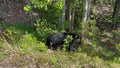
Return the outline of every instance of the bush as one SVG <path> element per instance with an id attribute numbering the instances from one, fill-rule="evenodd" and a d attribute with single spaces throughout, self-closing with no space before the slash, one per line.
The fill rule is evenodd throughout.
<path id="1" fill-rule="evenodd" d="M 50 61 L 50 63 L 54 65 L 55 63 L 56 65 L 57 59 L 55 58 L 51 58 Z"/>
<path id="2" fill-rule="evenodd" d="M 45 51 L 46 51 L 47 47 L 46 47 L 45 43 L 41 42 L 37 45 L 37 48 L 40 52 Z"/>
<path id="3" fill-rule="evenodd" d="M 32 51 L 40 51 L 41 52 L 46 50 L 46 47 L 44 43 L 43 42 L 39 42 L 36 37 L 31 34 L 27 33 L 21 37 L 19 42 L 18 43 L 18 44 L 20 48 L 22 53 L 25 54 L 26 54 Z"/>
<path id="4" fill-rule="evenodd" d="M 118 50 L 120 54 L 120 44 L 117 44 L 116 47 Z"/>
<path id="5" fill-rule="evenodd" d="M 70 41 L 73 39 L 72 36 L 68 35 L 66 39 L 64 39 L 65 43 L 64 44 L 63 51 L 66 51 L 66 47 L 68 46 Z"/>
<path id="6" fill-rule="evenodd" d="M 51 34 L 57 32 L 57 30 L 55 30 L 51 27 L 50 29 L 50 27 L 45 20 L 37 20 L 35 25 L 36 29 L 36 32 L 39 38 L 37 38 L 41 41 L 45 41 L 46 40 L 46 36 L 49 34 Z"/>

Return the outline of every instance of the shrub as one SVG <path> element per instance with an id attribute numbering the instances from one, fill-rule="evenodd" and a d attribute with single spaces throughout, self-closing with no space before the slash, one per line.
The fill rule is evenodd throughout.
<path id="1" fill-rule="evenodd" d="M 39 42 L 36 38 L 37 37 L 35 37 L 31 34 L 27 33 L 21 37 L 19 42 L 18 43 L 19 46 L 22 51 L 20 51 L 24 54 L 29 53 L 31 51 L 41 51 L 39 52 L 44 51 L 46 50 L 46 47 L 44 43 L 43 42 Z"/>
<path id="2" fill-rule="evenodd" d="M 56 65 L 57 59 L 55 58 L 51 58 L 50 61 L 50 63 L 54 65 L 55 63 Z"/>
<path id="3" fill-rule="evenodd" d="M 45 51 L 46 51 L 47 47 L 46 47 L 45 43 L 41 42 L 37 45 L 37 48 L 40 52 Z"/>
<path id="4" fill-rule="evenodd" d="M 48 34 L 51 34 L 57 32 L 57 30 L 54 30 L 51 26 L 51 29 L 45 20 L 37 20 L 35 25 L 36 29 L 36 32 L 39 38 L 37 38 L 41 41 L 45 41 L 47 39 L 45 39 Z"/>
<path id="5" fill-rule="evenodd" d="M 117 44 L 116 47 L 118 50 L 120 54 L 120 44 Z"/>

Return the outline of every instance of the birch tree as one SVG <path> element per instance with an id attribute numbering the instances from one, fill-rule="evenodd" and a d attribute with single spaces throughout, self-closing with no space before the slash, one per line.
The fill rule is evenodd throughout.
<path id="1" fill-rule="evenodd" d="M 84 9 L 83 14 L 82 27 L 82 43 L 84 44 L 87 40 L 88 27 L 88 22 L 89 16 L 91 5 L 91 0 L 85 0 L 84 3 Z"/>

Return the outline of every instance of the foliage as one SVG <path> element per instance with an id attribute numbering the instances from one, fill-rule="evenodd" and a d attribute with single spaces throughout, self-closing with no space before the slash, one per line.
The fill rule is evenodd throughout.
<path id="1" fill-rule="evenodd" d="M 112 31 L 112 32 L 114 36 L 115 37 L 116 37 L 120 38 L 120 35 L 118 31 L 117 30 L 115 31 L 116 30 Z"/>
<path id="2" fill-rule="evenodd" d="M 37 67 L 41 67 L 42 64 L 44 66 L 46 63 L 46 66 L 53 67 L 59 67 L 61 68 L 70 66 L 71 67 L 80 67 L 84 66 L 84 64 L 88 65 L 90 67 L 110 67 L 108 66 L 113 67 L 113 62 L 117 64 L 118 62 L 119 64 L 119 57 L 112 56 L 115 54 L 115 53 L 106 49 L 105 47 L 102 47 L 95 44 L 95 46 L 92 45 L 88 46 L 81 46 L 79 51 L 71 52 L 62 51 L 58 50 L 59 51 L 54 51 L 46 49 L 44 42 L 38 40 L 36 35 L 35 37 L 34 33 L 35 31 L 34 32 L 30 31 L 30 28 L 24 28 L 22 27 L 26 25 L 19 25 L 19 27 L 13 27 L 12 25 L 12 29 L 11 27 L 5 29 L 7 30 L 9 29 L 9 33 L 12 32 L 16 32 L 15 35 L 13 34 L 10 35 L 10 37 L 15 38 L 16 36 L 19 37 L 18 42 L 14 43 L 14 45 L 11 45 L 13 49 L 16 54 L 17 55 L 12 55 L 15 57 L 12 57 L 11 62 L 11 64 L 17 65 L 21 67 L 23 66 L 23 67 L 30 64 L 37 63 L 35 64 L 39 66 Z M 52 33 L 52 29 L 49 33 L 49 30 L 47 31 L 44 30 L 46 27 L 46 30 L 48 25 L 47 25 L 44 23 L 39 23 L 39 30 L 47 33 L 47 34 Z M 7 58 L 11 53 L 9 53 L 9 51 L 3 53 L 1 52 L 5 51 L 0 48 L 1 51 L 0 54 L 1 61 Z M 63 45 L 68 45 L 69 41 L 71 41 L 72 37 L 70 36 L 68 36 L 66 40 L 65 38 L 65 44 Z M 2 47 L 5 45 L 4 42 L 0 42 L 3 43 L 0 46 L 1 47 L 4 49 L 7 47 Z M 94 37 L 94 33 L 93 35 L 90 35 L 90 37 Z M 108 60 L 108 58 L 112 59 L 113 60 Z M 41 27 L 43 30 L 40 30 Z M 41 26 L 45 25 L 44 26 L 44 27 Z M 37 26 L 36 29 L 38 28 Z M 54 34 L 54 29 L 53 32 Z M 93 45 L 93 42 L 92 43 Z"/>
<path id="3" fill-rule="evenodd" d="M 64 42 L 63 52 L 64 51 L 66 51 L 66 47 L 68 46 L 70 41 L 72 41 L 73 37 L 72 39 L 72 36 L 68 35 L 66 39 L 64 39 L 65 44 Z"/>
<path id="4" fill-rule="evenodd" d="M 57 25 L 58 20 L 59 22 L 59 17 L 61 14 L 61 10 L 63 6 L 62 1 L 62 0 L 57 1 L 51 0 L 41 0 L 43 1 L 36 0 L 38 1 L 34 0 L 30 0 L 31 4 L 32 2 L 33 7 L 31 8 L 35 8 L 38 12 L 39 14 L 42 18 L 40 19 L 44 19 L 48 22 L 52 24 Z"/>
<path id="5" fill-rule="evenodd" d="M 23 9 L 27 12 L 31 12 L 31 10 L 35 10 L 34 11 L 39 13 L 40 19 L 37 19 L 35 23 L 31 25 L 30 26 L 28 22 L 27 24 L 21 22 L 17 24 L 12 25 L 5 22 L 0 22 L 0 63 L 1 65 L 7 62 L 11 66 L 20 67 L 24 67 L 31 68 L 29 67 L 38 68 L 88 68 L 86 67 L 95 68 L 113 68 L 120 67 L 120 45 L 119 41 L 120 39 L 120 35 L 119 30 L 107 31 L 109 25 L 104 26 L 107 28 L 102 30 L 97 27 L 96 24 L 100 22 L 111 23 L 112 23 L 111 14 L 112 13 L 107 12 L 105 16 L 98 13 L 104 13 L 100 6 L 105 6 L 106 1 L 108 5 L 110 3 L 107 1 L 100 0 L 96 2 L 97 4 L 93 7 L 99 7 L 96 9 L 92 10 L 93 14 L 93 20 L 92 17 L 88 20 L 88 26 L 90 27 L 86 27 L 88 32 L 87 35 L 87 39 L 86 44 L 88 44 L 87 46 L 83 46 L 81 45 L 78 51 L 66 51 L 66 47 L 68 46 L 70 41 L 73 39 L 71 36 L 67 36 L 67 38 L 63 41 L 65 41 L 63 49 L 63 51 L 59 50 L 54 51 L 50 49 L 47 49 L 45 44 L 46 38 L 49 34 L 52 34 L 58 32 L 65 32 L 64 28 L 65 29 L 69 28 L 70 24 L 66 21 L 63 21 L 61 27 L 64 29 L 62 30 L 58 27 L 58 23 L 61 15 L 62 15 L 62 11 L 63 5 L 62 0 L 30 0 L 31 4 L 32 5 L 25 5 Z M 71 1 L 70 9 L 73 10 L 74 8 L 75 12 L 74 25 L 73 23 L 74 28 L 73 32 L 77 33 L 75 34 L 80 34 L 81 32 L 81 25 L 83 10 L 83 0 L 75 0 L 78 2 L 74 3 Z M 104 27 L 101 24 L 100 27 Z M 97 10 L 99 9 L 100 11 Z"/>
<path id="6" fill-rule="evenodd" d="M 113 62 L 118 63 L 120 63 L 120 57 L 115 57 L 113 60 Z"/>
<path id="7" fill-rule="evenodd" d="M 41 51 L 39 52 L 46 51 L 47 48 L 45 44 L 46 43 L 40 42 L 37 46 L 36 50 L 37 50 Z"/>
<path id="8" fill-rule="evenodd" d="M 32 35 L 27 33 L 20 38 L 20 42 L 17 44 L 21 46 L 20 47 L 23 52 L 23 54 L 26 53 L 30 52 L 28 51 L 30 50 L 37 50 L 41 52 L 44 51 L 46 51 L 46 47 L 44 43 L 40 42 L 37 41 L 36 37 L 35 37 Z M 31 49 L 31 48 L 32 48 L 33 49 Z"/>
<path id="9" fill-rule="evenodd" d="M 7 38 L 7 40 L 10 44 L 14 44 L 13 45 L 17 43 L 21 37 L 21 36 L 27 32 L 30 33 L 34 31 L 34 28 L 29 26 L 30 25 L 26 25 L 23 23 L 19 23 L 14 26 L 7 23 L 3 25 L 4 24 L 1 24 L 3 29 L 2 35 L 3 34 L 5 38 L 6 40 Z M 30 29 L 31 28 L 33 29 Z"/>
<path id="10" fill-rule="evenodd" d="M 120 44 L 116 44 L 116 47 L 118 50 L 120 54 Z"/>
<path id="11" fill-rule="evenodd" d="M 55 58 L 51 58 L 50 61 L 50 63 L 54 65 L 55 63 L 56 65 L 57 59 Z"/>
<path id="12" fill-rule="evenodd" d="M 31 11 L 32 7 L 31 9 L 31 6 L 27 5 L 26 6 L 25 5 L 23 9 L 27 12 Z"/>
<path id="13" fill-rule="evenodd" d="M 39 37 L 41 41 L 45 41 L 47 39 L 45 39 L 48 34 L 51 34 L 56 32 L 58 31 L 53 29 L 55 28 L 51 27 L 51 29 L 45 20 L 37 20 L 35 25 L 36 29 L 36 33 L 40 36 L 37 37 Z"/>
<path id="14" fill-rule="evenodd" d="M 88 38 L 87 44 L 88 42 L 88 44 L 94 46 L 95 48 L 98 44 L 97 36 L 98 28 L 96 26 L 96 21 L 95 20 L 91 20 L 89 19 L 88 23 L 89 21 L 89 27 L 87 28 L 88 32 L 87 36 Z"/>

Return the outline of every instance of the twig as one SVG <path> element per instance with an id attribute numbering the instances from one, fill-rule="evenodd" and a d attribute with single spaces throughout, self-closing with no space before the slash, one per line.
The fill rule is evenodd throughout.
<path id="1" fill-rule="evenodd" d="M 2 41 L 6 43 L 10 50 L 14 53 L 14 51 L 11 46 L 6 40 L 3 34 L 1 32 L 1 35 L 3 39 L 3 41 L 1 38 Z"/>

